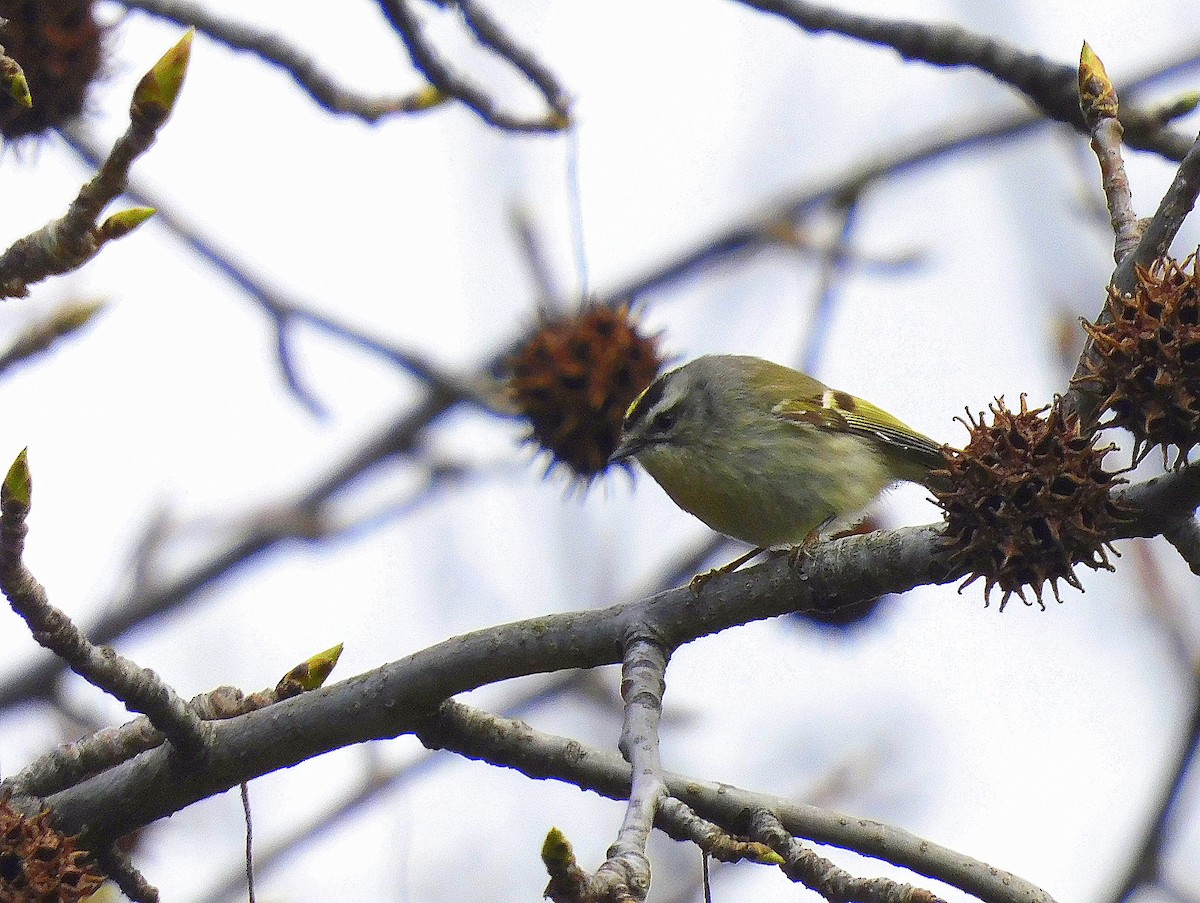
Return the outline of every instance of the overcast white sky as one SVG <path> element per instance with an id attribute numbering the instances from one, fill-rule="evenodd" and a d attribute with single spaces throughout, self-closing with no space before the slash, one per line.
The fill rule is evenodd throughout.
<path id="1" fill-rule="evenodd" d="M 1189 679 L 1135 576 L 1141 551 L 1123 544 L 1119 574 L 1081 574 L 1087 595 L 1065 588 L 1062 606 L 984 608 L 981 587 L 921 589 L 891 602 L 866 628 L 839 635 L 780 620 L 729 631 L 680 650 L 668 671 L 667 767 L 767 792 L 800 796 L 841 774 L 832 806 L 894 823 L 1036 882 L 1064 903 L 1098 899 L 1118 877 L 1182 728 Z M 271 326 L 248 299 L 152 223 L 76 274 L 39 285 L 30 299 L 7 302 L 0 328 L 9 333 L 68 298 L 105 298 L 112 307 L 86 335 L 0 382 L 0 461 L 29 446 L 36 489 L 27 560 L 59 605 L 86 624 L 120 596 L 130 558 L 151 519 L 165 511 L 176 529 L 161 561 L 168 575 L 206 556 L 236 523 L 284 503 L 417 394 L 413 384 L 376 359 L 314 332 L 300 340 L 302 374 L 331 412 L 317 421 L 289 395 L 274 365 Z M 134 176 L 257 276 L 302 301 L 465 373 L 531 321 L 534 287 L 510 222 L 513 207 L 524 206 L 543 235 L 563 287 L 573 284 L 565 139 L 500 135 L 459 107 L 370 126 L 319 111 L 283 74 L 199 36 L 178 111 Z M 727 0 L 508 1 L 489 5 L 556 70 L 577 101 L 581 201 L 590 279 L 598 290 L 623 282 L 779 196 L 826 181 L 940 130 L 1023 109 L 1014 92 L 968 70 L 935 70 L 838 37 L 813 37 Z M 304 656 L 344 640 L 340 677 L 363 671 L 462 631 L 553 611 L 595 607 L 625 597 L 706 532 L 646 479 L 611 479 L 584 496 L 541 474 L 517 427 L 465 412 L 446 419 L 429 439 L 440 457 L 478 463 L 483 476 L 413 512 L 325 547 L 288 545 L 204 591 L 185 612 L 122 638 L 118 647 L 190 696 L 220 684 L 266 687 Z M 959 444 L 966 433 L 952 418 L 999 395 L 1042 403 L 1066 386 L 1049 328 L 1099 309 L 1112 241 L 1090 206 L 1099 198 L 1095 168 L 1081 137 L 1050 127 L 882 182 L 864 198 L 854 243 L 869 258 L 919 255 L 914 267 L 854 270 L 842 285 L 816 375 L 875 402 L 938 439 Z M 616 834 L 621 807 L 575 791 L 449 758 L 264 874 L 259 899 L 537 900 L 545 883 L 537 851 L 548 827 L 558 824 L 592 867 Z M 792 363 L 800 357 L 816 278 L 812 260 L 775 253 L 655 293 L 645 316 L 672 355 L 745 351 Z M 1087 37 L 1117 80 L 1146 71 L 1200 39 L 1190 3 L 896 3 L 888 16 L 949 19 L 1069 64 Z M 281 31 L 351 83 L 380 93 L 419 85 L 373 2 L 205 3 Z M 233 793 L 197 806 L 148 831 L 137 860 L 168 900 L 193 900 L 241 864 L 241 807 Z M 340 752 L 253 783 L 257 837 L 263 844 L 333 802 L 375 761 L 402 761 L 420 750 L 411 739 Z M 0 159 L 1 246 L 60 214 L 88 173 L 58 138 Z M 112 34 L 108 77 L 95 93 L 85 125 L 110 141 L 123 129 L 131 87 L 181 30 L 132 14 Z M 577 696 L 528 714 L 537 726 L 613 747 L 618 723 L 603 701 Z M 62 736 L 51 712 L 30 706 L 0 719 L 0 766 L 9 774 Z M 720 899 L 796 900 L 805 894 L 772 871 L 741 867 L 721 872 Z M 658 842 L 654 897 L 665 901 L 697 877 L 696 851 Z M 400 464 L 338 509 L 350 516 L 403 500 L 420 474 Z M 1129 161 L 1139 213 L 1151 213 L 1173 167 L 1137 153 Z M 0 680 L 38 655 L 21 623 L 0 611 Z M 936 520 L 920 489 L 896 490 L 879 510 L 890 525 Z M 1172 873 L 1196 894 L 1196 788 Z M 1195 582 L 1160 543 L 1150 544 L 1173 592 L 1194 597 Z M 88 687 L 69 684 L 71 704 L 110 721 L 124 713 Z M 474 55 L 470 64 L 519 105 L 535 100 Z M 493 708 L 529 692 L 525 683 L 475 694 Z M 1164 99 L 1197 84 L 1194 69 L 1142 99 Z M 466 43 L 449 20 L 435 30 L 450 54 Z M 1183 254 L 1199 233 L 1189 225 L 1176 248 Z"/>

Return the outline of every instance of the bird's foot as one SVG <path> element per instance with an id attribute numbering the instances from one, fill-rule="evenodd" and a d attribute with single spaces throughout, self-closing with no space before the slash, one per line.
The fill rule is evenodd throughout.
<path id="1" fill-rule="evenodd" d="M 810 531 L 802 542 L 783 551 L 787 555 L 789 568 L 794 569 L 802 565 L 808 558 L 811 552 L 819 542 L 823 530 L 832 522 L 832 517 Z"/>
<path id="2" fill-rule="evenodd" d="M 689 583 L 689 587 L 694 595 L 698 595 L 707 584 L 715 577 L 735 570 L 764 551 L 764 548 L 755 548 L 725 565 L 694 576 Z"/>

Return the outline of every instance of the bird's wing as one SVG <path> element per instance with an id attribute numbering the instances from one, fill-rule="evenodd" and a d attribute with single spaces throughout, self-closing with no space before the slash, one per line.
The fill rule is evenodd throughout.
<path id="1" fill-rule="evenodd" d="M 808 424 L 824 430 L 855 434 L 880 442 L 885 446 L 901 452 L 931 469 L 945 466 L 940 447 L 937 443 L 912 429 L 896 418 L 869 402 L 846 393 L 829 389 L 816 394 L 789 399 L 775 406 L 773 413 L 787 421 Z"/>

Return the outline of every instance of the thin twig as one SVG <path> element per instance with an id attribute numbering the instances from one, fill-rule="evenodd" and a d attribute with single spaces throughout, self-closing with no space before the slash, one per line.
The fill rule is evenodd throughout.
<path id="1" fill-rule="evenodd" d="M 1140 233 L 1121 148 L 1123 128 L 1118 118 L 1118 97 L 1102 63 L 1085 40 L 1079 66 L 1079 91 L 1081 111 L 1091 135 L 1090 145 L 1097 158 L 1101 171 L 1102 183 L 1114 236 L 1114 260 L 1119 265 L 1137 246 Z"/>
<path id="2" fill-rule="evenodd" d="M 508 34 L 500 23 L 476 0 L 455 0 L 467 25 L 482 45 L 491 49 L 521 72 L 542 94 L 550 108 L 564 119 L 569 119 L 569 98 L 555 74 L 527 49 L 521 46 Z"/>
<path id="3" fill-rule="evenodd" d="M 649 631 L 638 631 L 629 640 L 623 657 L 621 691 L 625 707 L 619 748 L 631 767 L 632 780 L 624 820 L 617 838 L 589 883 L 589 899 L 603 900 L 644 899 L 649 888 L 651 871 L 646 849 L 659 806 L 666 793 L 659 750 L 659 727 L 669 652 Z"/>
<path id="4" fill-rule="evenodd" d="M 120 726 L 106 727 L 76 741 L 61 745 L 40 756 L 15 775 L 5 780 L 1 786 L 12 789 L 16 793 L 44 797 L 73 786 L 88 776 L 111 768 L 141 753 L 161 746 L 165 737 L 144 715 Z M 188 707 L 198 718 L 207 721 L 231 718 L 274 703 L 279 697 L 273 690 L 246 695 L 232 687 L 220 687 L 192 699 Z"/>
<path id="5" fill-rule="evenodd" d="M 23 451 L 0 487 L 0 587 L 14 611 L 26 621 L 35 640 L 54 654 L 88 682 L 121 701 L 130 711 L 141 712 L 182 752 L 192 756 L 200 754 L 207 746 L 207 737 L 200 719 L 190 711 L 182 698 L 154 672 L 141 667 L 107 647 L 96 647 L 66 614 L 51 604 L 45 589 L 22 562 L 27 531 L 26 518 L 30 509 L 31 483 L 25 455 Z"/>
<path id="6" fill-rule="evenodd" d="M 0 354 L 0 373 L 37 357 L 58 344 L 62 339 L 74 334 L 87 325 L 105 308 L 101 302 L 69 302 L 59 306 L 47 318 L 41 318 L 27 326 Z"/>
<path id="7" fill-rule="evenodd" d="M 792 881 L 800 883 L 831 901 L 857 901 L 861 903 L 945 903 L 930 891 L 883 878 L 869 879 L 858 878 L 797 842 L 772 812 L 760 809 L 750 817 L 750 835 L 776 852 L 785 861 L 779 866 Z"/>
<path id="8" fill-rule="evenodd" d="M 851 191 L 861 190 L 886 177 L 893 177 L 937 161 L 946 156 L 976 148 L 994 148 L 1003 140 L 1013 140 L 1047 124 L 1045 118 L 1033 112 L 1016 112 L 980 124 L 978 116 L 957 125 L 944 125 L 914 143 L 882 153 L 872 152 L 868 157 L 818 185 L 791 190 L 783 199 L 758 210 L 737 216 L 733 222 L 686 248 L 660 264 L 607 292 L 603 298 L 610 303 L 622 303 L 678 280 L 777 243 L 779 234 L 791 234 L 790 226 L 807 212 Z M 1128 93 L 1194 65 L 1198 56 L 1192 47 L 1148 71 L 1132 78 L 1123 90 Z M 1182 160 L 1193 145 L 1192 139 L 1173 132 L 1167 141 L 1159 131 L 1156 151 L 1169 160 Z M 1122 109 L 1126 145 L 1144 147 L 1134 141 L 1142 114 L 1128 103 Z M 1076 75 L 1069 67 L 1064 67 L 1064 87 L 1079 119 Z"/>
<path id="9" fill-rule="evenodd" d="M 819 372 L 820 355 L 824 348 L 837 305 L 838 288 L 842 283 L 852 251 L 851 242 L 856 223 L 860 197 L 863 185 L 859 184 L 854 186 L 845 194 L 832 199 L 833 212 L 840 219 L 836 243 L 823 257 L 818 270 L 815 300 L 811 307 L 800 368 L 809 373 Z"/>
<path id="10" fill-rule="evenodd" d="M 457 74 L 441 56 L 424 34 L 421 21 L 412 8 L 410 0 L 380 0 L 380 5 L 385 15 L 402 40 L 414 65 L 435 86 L 444 93 L 457 99 L 490 125 L 507 130 L 522 132 L 559 132 L 571 123 L 564 110 L 553 108 L 541 117 L 527 118 L 509 113 L 502 108 L 491 95 Z"/>
<path id="11" fill-rule="evenodd" d="M 124 192 L 132 163 L 154 144 L 158 132 L 168 119 L 186 73 L 191 41 L 190 32 L 148 71 L 135 90 L 130 108 L 130 124 L 100 165 L 94 177 L 82 187 L 66 214 L 13 243 L 0 257 L 0 299 L 27 296 L 29 284 L 77 269 L 94 257 L 105 243 L 125 236 L 153 214 L 155 210 L 135 208 L 114 214 L 101 223 L 96 222 L 106 205 Z"/>
<path id="12" fill-rule="evenodd" d="M 99 866 L 107 877 L 114 882 L 123 894 L 134 903 L 159 903 L 160 895 L 158 891 L 141 873 L 133 864 L 128 854 L 112 844 L 95 853 Z"/>
<path id="13" fill-rule="evenodd" d="M 241 782 L 240 791 L 246 829 L 245 842 L 245 876 L 249 903 L 255 903 L 254 874 L 253 845 L 252 816 L 247 782 Z"/>
<path id="14" fill-rule="evenodd" d="M 1194 574 L 1200 575 L 1200 525 L 1195 518 L 1185 518 L 1165 530 L 1163 534 L 1187 564 Z"/>
<path id="15" fill-rule="evenodd" d="M 1112 285 L 1121 292 L 1131 292 L 1136 285 L 1136 267 L 1147 268 L 1156 259 L 1165 254 L 1187 215 L 1191 212 L 1200 193 L 1200 141 L 1195 141 L 1179 164 L 1172 183 L 1164 194 L 1157 210 L 1147 225 L 1135 250 L 1120 263 L 1113 276 Z"/>
<path id="16" fill-rule="evenodd" d="M 759 810 L 774 812 L 788 833 L 857 852 L 898 865 L 959 888 L 989 903 L 1052 903 L 1052 898 L 1043 890 L 1014 875 L 891 826 L 740 789 L 724 783 L 713 783 L 667 772 L 664 776 L 670 795 L 731 834 L 748 834 L 750 814 Z M 591 748 L 569 739 L 544 733 L 523 722 L 501 718 L 452 701 L 444 704 L 434 722 L 416 732 L 425 744 L 514 769 L 532 778 L 562 780 L 615 799 L 627 799 L 630 789 L 630 767 L 614 753 Z M 668 820 L 661 815 L 656 825 L 674 836 Z"/>
<path id="17" fill-rule="evenodd" d="M 334 74 L 323 69 L 318 60 L 289 43 L 276 31 L 261 30 L 249 24 L 232 21 L 196 4 L 174 0 L 117 0 L 122 6 L 186 26 L 193 26 L 213 39 L 235 50 L 247 51 L 285 71 L 317 104 L 333 113 L 350 114 L 370 123 L 395 114 L 424 112 L 436 106 L 447 97 L 430 85 L 408 94 L 372 96 L 359 92 L 340 83 Z"/>
<path id="18" fill-rule="evenodd" d="M 686 839 L 698 845 L 704 854 L 704 884 L 707 888 L 707 861 L 709 857 L 722 862 L 731 863 L 746 860 L 762 863 L 771 863 L 774 859 L 771 849 L 757 842 L 735 837 L 716 824 L 699 816 L 690 806 L 671 796 L 666 796 L 660 803 L 656 820 L 659 826 L 676 840 Z"/>
<path id="19" fill-rule="evenodd" d="M 744 5 L 778 15 L 813 33 L 831 32 L 896 49 L 902 57 L 940 66 L 968 66 L 989 74 L 1022 92 L 1051 118 L 1083 131 L 1084 126 L 1078 103 L 1076 68 L 1056 63 L 1000 40 L 980 35 L 956 25 L 858 15 L 804 0 L 740 0 Z M 1139 149 L 1152 150 L 1177 160 L 1184 153 L 1188 143 L 1184 136 L 1164 127 L 1161 121 L 1141 110 L 1127 109 L 1122 118 L 1127 131 L 1126 142 Z"/>
<path id="20" fill-rule="evenodd" d="M 510 211 L 510 220 L 523 254 L 523 258 L 536 289 L 537 297 L 533 306 L 540 314 L 551 314 L 564 299 L 564 293 L 560 290 L 543 240 L 529 210 L 520 205 L 515 205 Z"/>
<path id="21" fill-rule="evenodd" d="M 287 835 L 259 847 L 255 860 L 256 870 L 260 877 L 313 837 L 353 817 L 372 801 L 417 779 L 447 760 L 429 752 L 407 763 L 369 774 L 358 789 L 344 795 L 327 811 L 304 823 L 294 825 Z M 715 535 L 683 551 L 673 560 L 646 586 L 628 593 L 630 601 L 642 598 L 687 581 L 701 566 L 730 541 Z M 565 672 L 548 683 L 504 707 L 509 717 L 520 717 L 523 712 L 534 709 L 579 688 L 588 672 Z M 220 903 L 236 895 L 241 889 L 244 879 L 240 866 L 235 874 L 232 869 L 225 878 L 194 903 Z M 687 836 L 699 842 L 698 837 L 687 829 L 680 817 L 677 837 Z M 724 848 L 720 843 L 712 842 L 713 855 L 717 856 Z M 672 801 L 667 800 L 664 805 L 670 806 Z"/>
<path id="22" fill-rule="evenodd" d="M 104 771 L 162 744 L 166 738 L 144 715 L 118 727 L 103 728 L 75 742 L 62 745 L 37 758 L 16 775 L 5 780 L 0 786 L 19 794 L 42 797 L 58 792 L 79 782 L 89 775 Z M 296 674 L 312 676 L 315 667 L 323 669 L 322 683 L 340 654 L 340 646 L 307 660 L 292 670 L 275 686 L 246 695 L 235 687 L 223 686 L 195 697 L 188 703 L 189 712 L 202 721 L 213 721 L 233 718 L 274 704 L 309 689 Z"/>
<path id="23" fill-rule="evenodd" d="M 1146 225 L 1135 248 L 1123 258 L 1114 271 L 1109 290 L 1130 298 L 1137 285 L 1137 269 L 1148 269 L 1154 261 L 1165 254 L 1187 215 L 1192 209 L 1200 192 L 1200 139 L 1192 146 L 1179 165 L 1172 183 L 1164 195 L 1155 214 Z M 1072 381 L 1072 387 L 1063 397 L 1064 411 L 1077 413 L 1084 424 L 1095 423 L 1099 400 L 1094 394 L 1081 390 L 1080 385 L 1085 384 L 1091 368 L 1090 363 L 1097 353 L 1093 341 L 1089 338 L 1080 357 Z M 1099 324 L 1111 322 L 1112 312 L 1107 302 L 1095 321 Z"/>
<path id="24" fill-rule="evenodd" d="M 1108 898 L 1109 903 L 1129 903 L 1143 886 L 1152 885 L 1161 871 L 1161 858 L 1169 837 L 1169 827 L 1176 813 L 1180 801 L 1200 755 L 1200 669 L 1194 668 L 1190 688 L 1191 711 L 1186 725 L 1179 738 L 1175 758 L 1168 769 L 1164 769 L 1164 780 L 1151 809 L 1150 823 L 1128 859 L 1128 864 L 1118 890 Z"/>
<path id="25" fill-rule="evenodd" d="M 421 353 L 402 348 L 361 331 L 287 295 L 258 278 L 236 260 L 232 253 L 220 247 L 143 186 L 132 184 L 124 192 L 130 197 L 157 209 L 156 222 L 230 281 L 265 311 L 277 331 L 280 367 L 286 382 L 310 410 L 321 410 L 321 404 L 305 390 L 296 374 L 284 333 L 297 323 L 304 323 L 362 349 L 382 357 L 413 377 L 426 383 L 434 392 L 449 394 L 463 400 L 470 399 L 488 409 L 496 404 L 496 388 L 493 380 L 485 378 L 465 378 L 449 372 Z M 77 154 L 88 163 L 96 163 L 97 140 L 78 126 L 62 128 L 63 137 Z"/>

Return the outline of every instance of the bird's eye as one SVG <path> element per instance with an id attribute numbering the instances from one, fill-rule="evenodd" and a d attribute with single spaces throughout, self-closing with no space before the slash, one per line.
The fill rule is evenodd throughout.
<path id="1" fill-rule="evenodd" d="M 673 428 L 676 422 L 676 416 L 674 411 L 670 410 L 665 410 L 657 413 L 652 420 L 652 428 L 655 433 L 667 433 Z"/>

